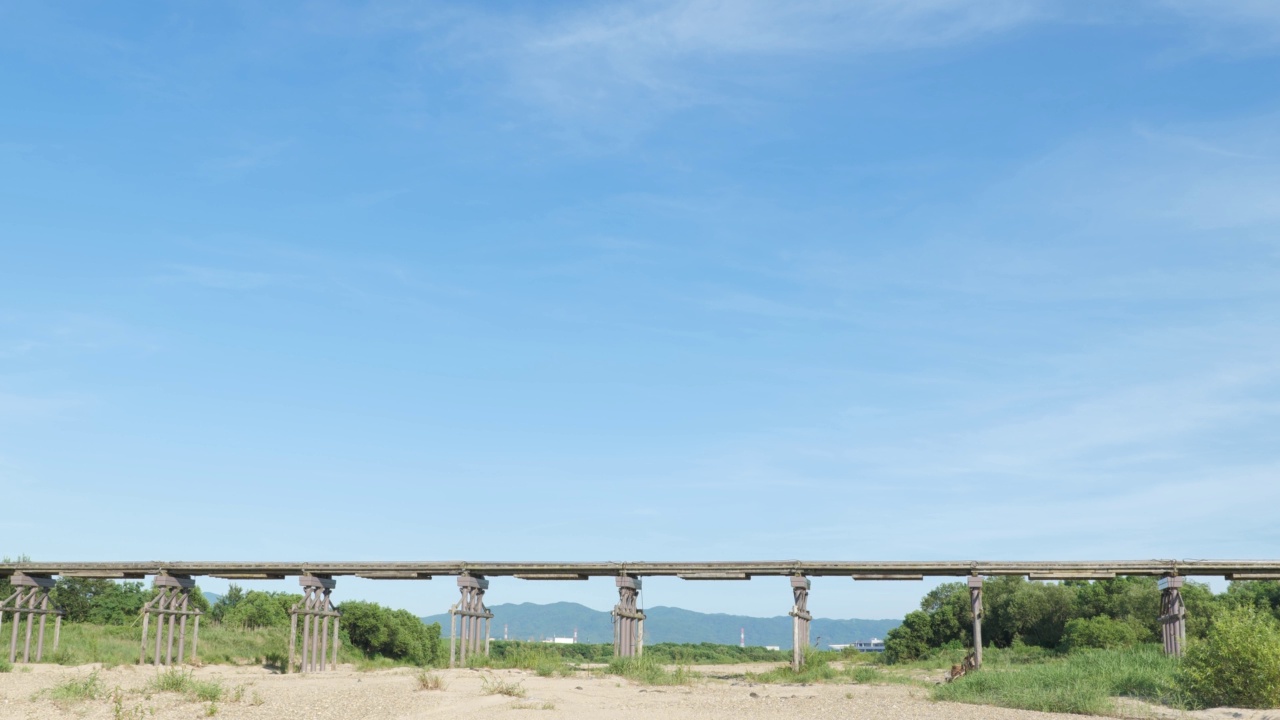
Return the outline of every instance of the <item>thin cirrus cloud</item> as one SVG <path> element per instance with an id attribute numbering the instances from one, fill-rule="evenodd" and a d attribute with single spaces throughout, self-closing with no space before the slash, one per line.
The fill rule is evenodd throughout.
<path id="1" fill-rule="evenodd" d="M 751 84 L 750 60 L 796 60 L 862 55 L 962 44 L 1024 25 L 1044 15 L 1051 5 L 995 0 L 980 2 L 937 0 L 905 4 L 886 0 L 869 0 L 859 3 L 817 2 L 773 3 L 757 1 L 679 0 L 616 6 L 595 6 L 547 17 L 519 21 L 477 16 L 452 28 L 451 35 L 456 42 L 483 34 L 485 50 L 472 58 L 496 63 L 508 80 L 510 93 L 556 117 L 651 117 L 689 106 L 739 102 L 744 95 L 734 87 Z"/>
<path id="2" fill-rule="evenodd" d="M 1236 0 L 1232 2 L 1218 2 L 1214 0 L 1160 0 L 1156 7 L 1181 17 L 1191 24 L 1198 49 L 1209 52 L 1232 54 L 1246 54 L 1272 52 L 1280 48 L 1280 4 L 1269 0 Z"/>
<path id="3" fill-rule="evenodd" d="M 1178 54 L 1259 52 L 1280 48 L 1280 5 L 1264 0 L 1220 4 L 1206 0 L 1157 0 L 1126 6 L 1095 1 L 927 0 L 912 3 L 872 0 L 852 3 L 817 0 L 787 3 L 711 0 L 666 0 L 620 5 L 591 5 L 564 12 L 518 17 L 455 11 L 446 21 L 421 24 L 436 41 L 428 46 L 467 66 L 488 68 L 500 77 L 501 92 L 561 128 L 622 136 L 636 136 L 675 112 L 698 107 L 749 108 L 766 102 L 820 64 L 831 64 L 894 53 L 929 51 L 988 42 L 1029 27 L 1054 24 L 1175 27 L 1182 33 L 1169 39 Z"/>
<path id="4" fill-rule="evenodd" d="M 179 264 L 171 266 L 165 274 L 157 277 L 156 281 L 162 284 L 190 285 L 219 290 L 234 290 L 238 291 L 253 290 L 276 286 L 289 286 L 296 285 L 299 279 L 295 276 L 283 275 L 269 272 L 238 270 L 217 267 Z"/>

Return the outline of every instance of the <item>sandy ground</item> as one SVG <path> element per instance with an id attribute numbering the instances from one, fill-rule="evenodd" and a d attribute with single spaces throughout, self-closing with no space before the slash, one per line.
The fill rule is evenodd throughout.
<path id="1" fill-rule="evenodd" d="M 95 700 L 55 701 L 43 696 L 47 690 L 69 679 L 86 677 L 97 668 L 37 665 L 0 675 L 0 720 L 59 718 L 157 719 L 209 717 L 318 720 L 440 718 L 573 718 L 583 720 L 606 718 L 734 719 L 861 718 L 884 720 L 915 718 L 1003 719 L 1078 718 L 1070 716 L 929 701 L 927 688 L 895 685 L 752 685 L 739 677 L 744 670 L 762 671 L 772 666 L 699 667 L 709 678 L 684 687 L 645 687 L 619 678 L 583 672 L 571 677 L 541 678 L 530 672 L 514 670 L 483 671 L 467 670 L 436 671 L 446 684 L 444 690 L 422 691 L 412 670 L 359 672 L 347 667 L 324 674 L 282 676 L 259 668 L 218 666 L 195 669 L 196 679 L 220 681 L 225 697 L 214 706 L 170 693 L 150 694 L 144 689 L 156 671 L 127 665 L 97 672 L 105 693 Z M 1280 720 L 1280 712 L 1218 710 L 1185 716 L 1212 720 Z M 486 693 L 486 684 L 519 684 L 523 698 Z M 1144 708 L 1134 707 L 1135 715 L 1145 714 Z"/>

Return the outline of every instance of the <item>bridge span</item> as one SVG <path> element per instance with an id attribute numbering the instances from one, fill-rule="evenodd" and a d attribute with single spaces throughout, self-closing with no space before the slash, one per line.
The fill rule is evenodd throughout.
<path id="1" fill-rule="evenodd" d="M 1156 576 L 1161 592 L 1160 622 L 1166 653 L 1181 654 L 1185 640 L 1185 611 L 1180 592 L 1187 576 L 1222 576 L 1229 580 L 1280 580 L 1280 560 L 1242 560 L 1168 559 L 1124 561 L 841 561 L 572 562 L 426 561 L 255 562 L 219 561 L 42 562 L 0 563 L 0 578 L 7 578 L 15 591 L 0 604 L 0 629 L 6 614 L 11 614 L 10 661 L 17 662 L 19 625 L 26 623 L 23 663 L 30 660 L 34 624 L 39 618 L 35 660 L 42 657 L 47 618 L 55 616 L 54 649 L 58 642 L 62 611 L 50 605 L 50 592 L 58 578 L 139 579 L 153 577 L 157 595 L 143 607 L 140 663 L 146 663 L 149 646 L 153 665 L 172 664 L 176 639 L 178 664 L 184 662 L 188 620 L 192 620 L 191 659 L 197 656 L 200 611 L 190 605 L 190 592 L 199 576 L 236 580 L 278 580 L 297 576 L 304 598 L 291 609 L 288 670 L 317 671 L 336 665 L 341 614 L 330 601 L 339 576 L 384 580 L 429 580 L 436 576 L 455 577 L 462 597 L 451 609 L 450 664 L 465 664 L 468 656 L 489 651 L 491 613 L 483 602 L 489 577 L 511 577 L 534 581 L 572 581 L 600 577 L 615 577 L 620 600 L 614 611 L 614 654 L 624 657 L 642 654 L 644 613 L 635 603 L 644 577 L 675 577 L 692 581 L 740 581 L 758 577 L 790 577 L 793 594 L 793 667 L 799 668 L 808 642 L 811 616 L 807 606 L 811 577 L 848 577 L 856 581 L 906 581 L 937 577 L 965 577 L 971 594 L 975 664 L 982 664 L 983 578 L 999 576 L 1024 576 L 1032 580 L 1101 580 L 1124 576 Z M 155 622 L 154 644 L 149 642 L 151 621 Z"/>

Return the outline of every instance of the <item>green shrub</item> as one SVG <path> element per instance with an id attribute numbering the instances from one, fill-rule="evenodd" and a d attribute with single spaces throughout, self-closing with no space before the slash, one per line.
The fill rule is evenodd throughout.
<path id="1" fill-rule="evenodd" d="M 231 626 L 251 629 L 255 628 L 282 627 L 289 625 L 288 611 L 292 605 L 302 600 L 301 596 L 294 594 L 254 591 L 250 591 L 223 615 L 223 622 Z"/>
<path id="2" fill-rule="evenodd" d="M 420 666 L 427 666 L 442 663 L 444 655 L 440 638 L 440 627 L 438 623 L 426 624 L 407 610 L 392 610 L 370 602 L 349 601 L 341 604 L 342 620 L 341 627 L 351 644 L 371 655 L 407 661 Z"/>
<path id="3" fill-rule="evenodd" d="M 1139 644 L 1139 636 L 1143 629 L 1132 623 L 1105 616 L 1099 616 L 1088 618 L 1077 618 L 1066 622 L 1061 648 L 1066 652 L 1084 649 L 1111 649 L 1129 647 Z"/>
<path id="4" fill-rule="evenodd" d="M 152 591 L 146 590 L 141 582 L 119 582 L 103 579 L 75 578 L 62 578 L 57 581 L 51 595 L 53 605 L 64 610 L 66 621 L 75 623 L 84 622 L 102 625 L 127 625 L 135 622 L 144 603 L 151 597 Z"/>
<path id="5" fill-rule="evenodd" d="M 1176 679 L 1177 659 L 1165 656 L 1156 645 L 1116 650 L 1085 650 L 1057 659 L 1042 658 L 1039 662 L 985 663 L 980 671 L 967 674 L 954 682 L 934 687 L 933 698 L 939 700 L 994 705 L 1038 711 L 1100 715 L 1115 713 L 1112 697 L 1125 696 L 1177 706 L 1181 704 Z"/>
<path id="6" fill-rule="evenodd" d="M 1256 708 L 1280 707 L 1280 628 L 1271 616 L 1252 605 L 1243 605 L 1221 612 L 1203 640 L 1191 642 L 1184 660 L 1181 675 L 1182 684 L 1195 702 L 1206 707 L 1233 706 Z"/>
<path id="7" fill-rule="evenodd" d="M 216 603 L 211 606 L 209 612 L 210 619 L 218 623 L 224 622 L 226 614 L 242 600 L 244 599 L 245 594 L 242 588 L 233 583 L 229 585 L 228 591 L 219 597 Z"/>
<path id="8" fill-rule="evenodd" d="M 926 611 L 913 611 L 906 615 L 902 624 L 889 631 L 886 638 L 884 655 L 885 661 L 891 664 L 916 660 L 924 657 L 929 654 L 934 635 L 931 618 Z"/>

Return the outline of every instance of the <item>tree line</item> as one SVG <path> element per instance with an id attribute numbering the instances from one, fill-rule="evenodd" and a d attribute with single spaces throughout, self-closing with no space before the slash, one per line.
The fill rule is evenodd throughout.
<path id="1" fill-rule="evenodd" d="M 1025 645 L 1060 651 L 1088 648 L 1117 648 L 1158 641 L 1161 592 L 1154 577 L 1124 577 L 1095 581 L 1040 582 L 1014 576 L 988 578 L 983 585 L 983 646 L 1002 647 Z M 924 657 L 941 648 L 972 647 L 972 614 L 967 583 L 944 583 L 924 596 L 919 609 L 908 614 L 901 625 L 887 634 L 884 659 L 889 662 L 909 661 Z M 1188 638 L 1203 639 L 1215 618 L 1227 610 L 1248 607 L 1280 620 L 1280 583 L 1273 581 L 1232 582 L 1227 591 L 1215 595 L 1205 583 L 1187 582 L 1180 591 L 1187 611 L 1186 625 Z"/>
<path id="2" fill-rule="evenodd" d="M 438 623 L 426 624 L 407 610 L 394 610 L 371 602 L 347 601 L 338 605 L 342 642 L 360 650 L 371 658 L 382 657 L 422 666 L 438 665 L 446 659 Z M 118 582 L 104 579 L 60 578 L 51 591 L 51 604 L 63 611 L 65 622 L 112 626 L 137 625 L 143 606 L 157 594 L 140 582 Z M 192 588 L 189 602 L 191 609 L 203 612 L 207 621 L 242 629 L 278 628 L 288 632 L 290 608 L 304 599 L 301 594 L 244 590 L 233 583 L 227 592 L 211 604 L 199 587 Z M 6 579 L 0 581 L 0 598 L 12 595 L 12 588 Z"/>

